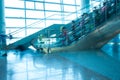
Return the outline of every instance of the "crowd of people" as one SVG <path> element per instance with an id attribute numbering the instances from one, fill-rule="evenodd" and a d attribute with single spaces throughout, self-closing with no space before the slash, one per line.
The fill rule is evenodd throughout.
<path id="1" fill-rule="evenodd" d="M 95 7 L 94 8 L 92 12 L 88 13 L 83 13 L 81 17 L 80 17 L 78 21 L 74 21 L 74 19 L 71 23 L 71 29 L 69 32 L 67 28 L 62 26 L 61 28 L 61 32 L 59 38 L 60 36 L 60 41 L 59 41 L 61 44 L 61 46 L 65 46 L 70 44 L 74 41 L 77 41 L 81 36 L 86 34 L 97 28 L 99 25 L 103 23 L 113 15 L 115 15 L 116 14 L 119 9 L 120 11 L 120 0 L 107 0 L 103 2 L 102 5 Z"/>

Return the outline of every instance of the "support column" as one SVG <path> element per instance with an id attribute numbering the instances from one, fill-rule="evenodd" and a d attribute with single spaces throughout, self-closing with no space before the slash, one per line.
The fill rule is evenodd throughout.
<path id="1" fill-rule="evenodd" d="M 1 59 L 1 51 L 2 53 L 1 48 L 6 45 L 6 39 L 4 35 L 5 35 L 5 22 L 4 9 L 4 0 L 0 0 L 0 80 L 7 80 L 7 58 L 6 57 L 2 57 Z M 3 39 L 3 37 L 4 37 L 4 38 Z"/>
<path id="2" fill-rule="evenodd" d="M 7 57 L 0 57 L 0 80 L 7 80 Z"/>
<path id="3" fill-rule="evenodd" d="M 90 5 L 90 0 L 81 0 L 81 4 L 80 5 L 82 6 L 80 6 L 82 10 L 84 7 L 84 11 L 82 12 L 85 12 L 90 9 L 89 8 L 88 6 Z"/>
<path id="4" fill-rule="evenodd" d="M 0 47 L 5 46 L 6 45 L 6 41 L 5 28 L 5 16 L 4 13 L 5 15 L 4 8 L 5 10 L 4 4 L 4 0 L 0 0 Z"/>

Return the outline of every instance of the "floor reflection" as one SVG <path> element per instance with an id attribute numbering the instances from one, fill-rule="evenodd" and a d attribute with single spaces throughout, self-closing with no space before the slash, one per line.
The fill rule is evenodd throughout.
<path id="1" fill-rule="evenodd" d="M 113 47 L 112 51 L 113 49 L 113 57 L 119 60 L 120 60 L 120 46 L 118 44 L 114 44 Z"/>
<path id="2" fill-rule="evenodd" d="M 111 56 L 115 59 L 119 60 L 120 62 L 120 44 L 108 44 L 106 45 L 101 49 L 105 52 L 105 53 Z"/>
<path id="3" fill-rule="evenodd" d="M 116 44 L 108 44 L 103 47 L 102 50 L 97 50 L 99 51 L 94 50 L 90 51 L 82 51 L 70 52 L 66 52 L 51 54 L 43 54 L 38 51 L 35 51 L 31 49 L 24 51 L 20 51 L 14 50 L 8 51 L 7 55 L 9 56 L 5 57 L 0 56 L 0 80 L 120 80 L 120 44 Z"/>
<path id="4" fill-rule="evenodd" d="M 6 80 L 109 80 L 109 78 L 102 75 L 77 63 L 66 58 L 60 55 L 64 53 L 48 54 L 42 54 L 38 52 L 35 52 L 31 50 L 28 50 L 23 52 L 16 51 L 12 51 L 8 53 L 8 58 L 7 56 L 8 63 L 7 65 L 8 69 L 7 74 L 8 72 L 8 79 Z M 76 51 L 75 53 L 77 53 Z M 78 60 L 77 58 L 76 60 Z M 74 56 L 73 57 L 74 59 Z"/>
<path id="5" fill-rule="evenodd" d="M 120 79 L 119 75 L 120 77 L 120 68 L 119 70 L 120 65 L 120 61 L 117 59 L 113 58 L 113 56 L 108 55 L 108 54 L 101 50 L 99 51 L 88 51 L 76 52 L 78 53 L 74 52 L 69 52 L 69 54 L 63 53 L 64 54 L 59 54 L 62 56 L 73 62 L 74 62 L 80 65 L 85 67 L 86 68 L 98 73 L 105 76 L 111 80 L 118 80 Z M 99 77 L 100 78 L 96 77 L 99 78 L 96 80 L 98 80 L 101 78 Z M 103 80 L 102 78 L 101 80 Z"/>

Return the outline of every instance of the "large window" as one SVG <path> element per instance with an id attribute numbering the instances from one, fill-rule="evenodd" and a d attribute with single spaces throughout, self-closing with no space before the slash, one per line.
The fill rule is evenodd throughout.
<path id="1" fill-rule="evenodd" d="M 17 31 L 16 34 L 13 34 L 14 37 L 18 37 L 19 34 L 19 37 L 24 37 L 31 34 L 35 33 L 35 32 L 40 30 L 51 25 L 56 24 L 66 24 L 70 22 L 78 17 L 79 17 L 80 4 L 81 0 L 14 0 L 13 2 L 9 0 L 5 0 L 5 9 L 6 29 L 7 27 L 6 32 L 8 35 L 10 32 L 14 32 Z"/>

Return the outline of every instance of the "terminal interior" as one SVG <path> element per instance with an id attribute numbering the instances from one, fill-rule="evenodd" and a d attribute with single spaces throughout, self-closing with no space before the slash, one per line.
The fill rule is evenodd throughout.
<path id="1" fill-rule="evenodd" d="M 10 2 L 9 0 L 1 0 L 0 3 L 0 11 L 1 9 L 0 18 L 0 58 L 0 80 L 120 80 L 120 22 L 120 0 L 62 0 L 14 0 L 14 2 Z"/>

